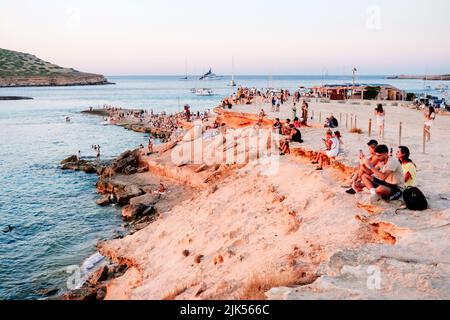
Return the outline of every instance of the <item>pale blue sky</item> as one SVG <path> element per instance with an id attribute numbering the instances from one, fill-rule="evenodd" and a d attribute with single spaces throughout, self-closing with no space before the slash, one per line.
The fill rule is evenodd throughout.
<path id="1" fill-rule="evenodd" d="M 350 73 L 353 65 L 363 74 L 428 73 L 450 73 L 450 1 L 446 0 L 344 0 L 340 1 L 326 0 L 307 1 L 289 0 L 190 0 L 126 0 L 74 0 L 70 1 L 44 0 L 0 0 L 0 47 L 31 53 L 51 62 L 85 71 L 97 72 L 109 75 L 130 74 L 184 74 L 186 59 L 189 73 L 201 73 L 210 66 L 218 73 L 231 74 L 231 58 L 235 57 L 236 74 L 321 74 L 324 69 L 330 74 Z"/>

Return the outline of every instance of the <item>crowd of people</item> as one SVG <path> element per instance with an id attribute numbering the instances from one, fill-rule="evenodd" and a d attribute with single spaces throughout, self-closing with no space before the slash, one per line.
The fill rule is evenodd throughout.
<path id="1" fill-rule="evenodd" d="M 286 119 L 284 123 L 285 124 L 281 123 L 280 118 L 276 118 L 275 122 L 273 123 L 272 128 L 276 133 L 282 136 L 279 145 L 280 155 L 290 154 L 290 143 L 292 142 L 303 143 L 302 135 L 300 130 L 301 124 L 298 118 L 295 118 L 292 124 L 290 119 Z"/>

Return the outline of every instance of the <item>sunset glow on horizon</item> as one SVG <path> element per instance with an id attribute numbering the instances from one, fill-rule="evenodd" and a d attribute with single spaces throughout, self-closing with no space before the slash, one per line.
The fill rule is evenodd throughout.
<path id="1" fill-rule="evenodd" d="M 444 36 L 450 33 L 448 19 L 450 4 L 447 0 L 425 1 L 352 0 L 341 2 L 321 0 L 315 2 L 250 0 L 245 2 L 234 0 L 224 2 L 200 0 L 186 1 L 177 0 L 129 1 L 84 0 L 65 2 L 46 0 L 19 0 L 3 2 L 0 14 L 0 47 L 33 54 L 52 63 L 84 71 L 113 75 L 172 75 L 187 74 L 201 74 L 211 67 L 218 74 L 231 74 L 232 57 L 234 57 L 236 74 L 320 74 L 324 72 L 337 75 L 351 73 L 351 67 L 356 66 L 361 74 L 431 74 L 450 73 L 450 41 Z"/>

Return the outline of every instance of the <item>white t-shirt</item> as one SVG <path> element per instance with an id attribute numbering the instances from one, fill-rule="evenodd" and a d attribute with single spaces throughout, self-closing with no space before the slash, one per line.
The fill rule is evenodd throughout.
<path id="1" fill-rule="evenodd" d="M 390 184 L 400 186 L 398 187 L 403 187 L 404 185 L 404 174 L 402 166 L 398 160 L 392 157 L 391 156 L 386 164 L 382 164 L 380 171 L 383 173 L 387 171 L 391 171 L 391 173 L 385 180 L 385 182 Z"/>
<path id="2" fill-rule="evenodd" d="M 339 150 L 340 146 L 339 141 L 336 137 L 332 137 L 331 140 L 332 143 L 331 146 L 330 150 L 326 151 L 327 156 L 330 157 L 335 157 L 339 154 Z"/>

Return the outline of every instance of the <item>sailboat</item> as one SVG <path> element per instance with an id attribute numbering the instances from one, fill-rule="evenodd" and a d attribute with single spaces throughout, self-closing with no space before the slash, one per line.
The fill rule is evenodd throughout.
<path id="1" fill-rule="evenodd" d="M 236 83 L 234 77 L 234 56 L 232 59 L 232 78 L 230 82 L 230 86 L 233 87 L 237 86 L 236 85 Z"/>
<path id="2" fill-rule="evenodd" d="M 185 77 L 179 78 L 180 81 L 187 81 L 189 80 L 187 72 L 187 60 L 185 60 Z"/>

